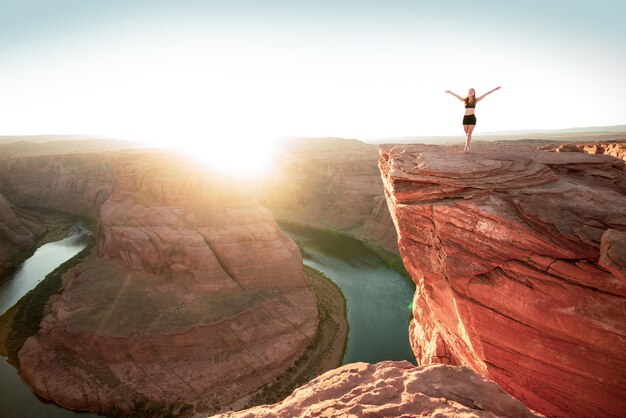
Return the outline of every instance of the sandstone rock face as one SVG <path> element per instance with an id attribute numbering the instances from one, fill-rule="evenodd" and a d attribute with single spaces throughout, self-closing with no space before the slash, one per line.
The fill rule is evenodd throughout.
<path id="1" fill-rule="evenodd" d="M 270 184 L 260 192 L 260 198 L 278 218 L 322 228 L 341 229 L 361 239 L 369 240 L 381 248 L 397 254 L 397 236 L 386 204 L 383 197 L 383 188 L 376 162 L 377 158 L 376 147 L 356 140 L 329 138 L 292 139 L 280 145 L 281 155 L 276 167 L 276 172 Z"/>
<path id="2" fill-rule="evenodd" d="M 134 154 L 117 158 L 114 189 L 100 210 L 97 253 L 65 274 L 63 292 L 50 300 L 39 332 L 26 341 L 19 353 L 20 373 L 36 394 L 70 408 L 103 412 L 116 408 L 132 413 L 138 402 L 149 401 L 175 413 L 190 407 L 200 412 L 223 406 L 273 380 L 287 369 L 316 336 L 318 316 L 316 304 L 306 285 L 300 253 L 296 245 L 281 232 L 268 211 L 251 199 L 244 188 L 177 157 L 154 153 Z"/>
<path id="3" fill-rule="evenodd" d="M 38 157 L 0 160 L 0 192 L 13 204 L 19 206 L 35 206 L 53 209 L 82 216 L 97 217 L 100 208 L 112 192 L 115 179 L 115 167 L 112 156 L 105 157 L 101 155 L 87 154 L 74 155 L 46 156 Z"/>
<path id="4" fill-rule="evenodd" d="M 519 417 L 536 417 L 525 406 L 508 395 L 497 385 L 479 376 L 468 368 L 439 365 L 416 367 L 407 362 L 384 362 L 376 364 L 355 363 L 327 372 L 296 390 L 285 400 L 274 405 L 255 407 L 244 411 L 224 414 L 218 417 L 243 418 L 348 417 L 405 417 L 426 416 L 491 417 L 496 416 Z"/>
<path id="5" fill-rule="evenodd" d="M 624 162 L 611 156 L 537 151 L 511 143 L 476 146 L 478 153 L 463 154 L 455 147 L 385 145 L 380 147 L 380 166 L 388 202 L 399 236 L 398 244 L 403 261 L 417 285 L 410 328 L 411 343 L 420 364 L 439 363 L 465 365 L 500 384 L 505 390 L 532 408 L 551 416 L 621 416 L 626 409 L 626 276 L 626 198 Z"/>
<path id="6" fill-rule="evenodd" d="M 30 247 L 36 239 L 38 234 L 41 234 L 45 228 L 40 224 L 36 218 L 11 204 L 1 193 L 0 195 L 0 277 L 1 279 L 9 263 L 16 254 Z"/>
<path id="7" fill-rule="evenodd" d="M 553 145 L 545 147 L 545 149 L 557 152 L 583 152 L 593 154 L 609 155 L 626 161 L 626 140 L 610 140 L 612 141 L 607 141 L 588 143 L 571 143 L 559 145 Z"/>

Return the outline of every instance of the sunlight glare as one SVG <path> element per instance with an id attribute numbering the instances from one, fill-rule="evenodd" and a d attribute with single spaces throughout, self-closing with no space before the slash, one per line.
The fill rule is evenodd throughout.
<path id="1" fill-rule="evenodd" d="M 184 140 L 172 145 L 189 155 L 195 160 L 207 165 L 207 167 L 225 175 L 233 177 L 262 178 L 270 174 L 272 169 L 274 154 L 274 141 L 270 138 L 252 134 L 242 135 L 224 134 L 220 135 L 213 135 L 211 139 L 196 139 Z"/>

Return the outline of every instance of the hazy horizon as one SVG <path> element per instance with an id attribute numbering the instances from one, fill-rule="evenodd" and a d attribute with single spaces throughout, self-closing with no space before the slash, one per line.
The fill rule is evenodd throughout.
<path id="1" fill-rule="evenodd" d="M 575 127 L 548 129 L 505 130 L 501 131 L 478 131 L 474 133 L 475 137 L 499 135 L 502 136 L 509 136 L 569 133 L 576 134 L 600 134 L 604 133 L 611 134 L 626 134 L 626 124 L 619 125 Z M 30 138 L 42 140 L 47 138 L 51 140 L 57 140 L 62 137 L 65 140 L 106 140 L 129 141 L 136 141 L 151 142 L 145 140 L 135 139 L 128 137 L 114 137 L 85 133 L 67 133 L 53 134 L 39 133 L 14 135 L 8 134 L 4 134 L 0 132 L 0 139 L 13 138 Z M 439 137 L 444 138 L 455 137 L 464 138 L 464 134 L 458 133 L 450 135 L 402 135 L 390 137 L 370 138 L 359 138 L 343 137 L 334 135 L 322 136 L 286 135 L 274 138 L 278 139 L 303 138 L 311 139 L 332 138 L 353 140 L 354 139 L 366 142 L 376 140 L 402 138 L 434 138 Z"/>
<path id="2" fill-rule="evenodd" d="M 80 132 L 99 136 L 170 143 L 186 142 L 188 146 L 221 140 L 263 143 L 265 138 L 292 136 L 321 137 L 331 136 L 367 139 L 406 136 L 461 136 L 462 103 L 443 92 L 448 89 L 464 96 L 470 86 L 480 94 L 498 85 L 503 87 L 478 105 L 476 134 L 501 131 L 569 129 L 563 127 L 617 125 L 625 123 L 626 81 L 622 74 L 626 66 L 626 29 L 621 21 L 626 6 L 616 1 L 534 1 L 512 4 L 490 1 L 460 1 L 318 2 L 184 1 L 173 3 L 162 1 L 88 3 L 73 0 L 7 1 L 0 3 L 0 50 L 4 58 L 0 73 L 2 129 L 7 135 Z"/>

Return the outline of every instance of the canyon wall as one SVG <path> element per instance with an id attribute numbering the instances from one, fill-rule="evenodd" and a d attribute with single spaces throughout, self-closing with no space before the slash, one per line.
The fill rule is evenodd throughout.
<path id="1" fill-rule="evenodd" d="M 255 202 L 244 185 L 222 177 L 179 156 L 154 151 L 98 155 L 54 156 L 2 161 L 2 192 L 17 204 L 56 209 L 99 218 L 97 249 L 63 275 L 62 290 L 49 298 L 39 330 L 25 341 L 18 354 L 20 374 L 37 395 L 73 409 L 133 414 L 148 403 L 161 413 L 207 412 L 221 408 L 277 378 L 288 369 L 315 338 L 319 321 L 316 303 L 306 285 L 300 252 L 295 244 L 280 231 L 269 211 Z"/>
<path id="2" fill-rule="evenodd" d="M 623 161 L 610 156 L 533 150 L 529 143 L 477 143 L 473 154 L 462 154 L 458 147 L 380 145 L 380 166 L 387 200 L 398 234 L 398 244 L 403 261 L 417 285 L 410 328 L 411 345 L 420 364 L 439 363 L 468 366 L 480 374 L 495 381 L 508 392 L 532 408 L 551 416 L 621 416 L 626 409 L 626 213 L 626 174 Z"/>
<path id="3" fill-rule="evenodd" d="M 13 260 L 20 252 L 27 251 L 34 243 L 38 235 L 42 234 L 46 229 L 35 216 L 13 205 L 0 192 L 0 279 L 13 265 Z"/>
<path id="4" fill-rule="evenodd" d="M 57 210 L 77 215 L 95 218 L 99 213 L 100 208 L 112 192 L 115 179 L 115 167 L 113 154 L 77 154 L 0 160 L 0 191 L 13 205 L 25 207 L 33 206 Z"/>
<path id="5" fill-rule="evenodd" d="M 281 143 L 273 174 L 266 186 L 258 194 L 261 202 L 273 211 L 276 218 L 325 229 L 338 229 L 371 243 L 390 252 L 397 254 L 397 236 L 383 194 L 383 188 L 376 162 L 378 157 L 376 147 L 356 140 L 333 138 L 292 138 Z"/>
<path id="6" fill-rule="evenodd" d="M 17 262 L 22 261 L 18 254 L 32 250 L 37 238 L 46 231 L 44 218 L 24 209 L 24 207 L 38 207 L 57 210 L 83 216 L 96 217 L 102 205 L 112 191 L 114 180 L 114 167 L 109 157 L 62 155 L 37 158 L 0 159 L 0 277 L 7 269 L 17 255 Z"/>

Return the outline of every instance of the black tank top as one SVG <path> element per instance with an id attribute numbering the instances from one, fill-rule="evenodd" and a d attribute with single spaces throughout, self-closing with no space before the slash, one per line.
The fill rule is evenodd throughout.
<path id="1" fill-rule="evenodd" d="M 465 108 L 475 108 L 476 102 L 475 102 L 471 104 L 467 103 L 465 104 Z"/>

